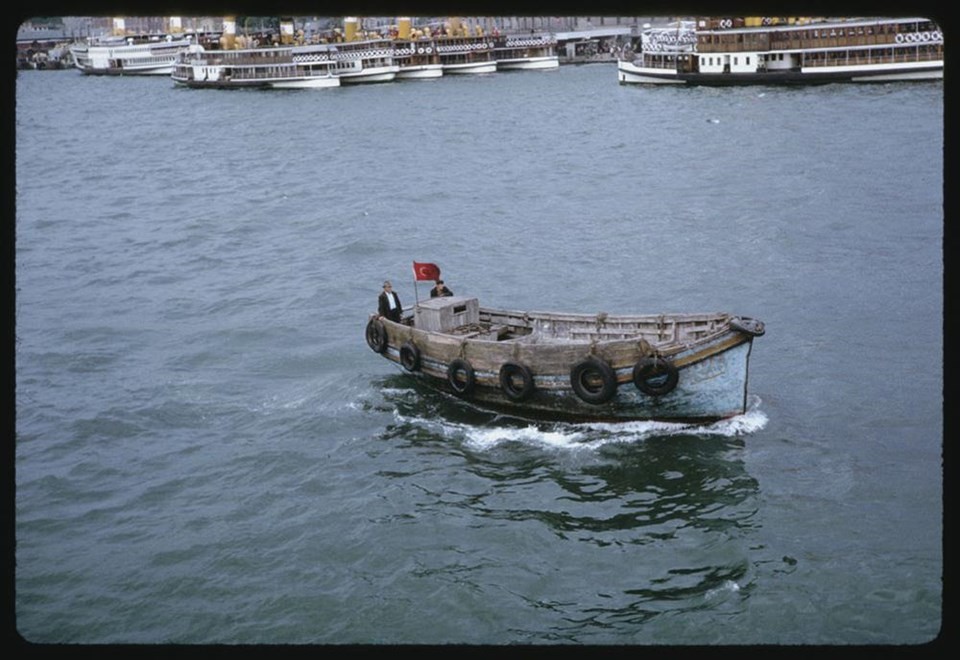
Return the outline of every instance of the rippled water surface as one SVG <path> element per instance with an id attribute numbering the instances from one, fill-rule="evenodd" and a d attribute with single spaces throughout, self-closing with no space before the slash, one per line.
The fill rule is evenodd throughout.
<path id="1" fill-rule="evenodd" d="M 668 89 L 619 86 L 609 64 L 326 90 L 280 92 L 184 90 L 163 79 L 84 77 L 76 71 L 21 72 L 16 81 L 16 570 L 15 625 L 27 640 L 46 643 L 441 644 L 919 644 L 939 635 L 942 613 L 943 86 L 929 83 L 804 88 Z M 366 347 L 362 331 L 384 278 L 392 279 L 405 305 L 428 293 L 411 282 L 412 260 L 436 262 L 452 290 L 506 308 L 596 312 L 727 311 L 762 319 L 768 332 L 753 345 L 748 413 L 713 425 L 535 423 L 500 417 L 417 386 Z"/>

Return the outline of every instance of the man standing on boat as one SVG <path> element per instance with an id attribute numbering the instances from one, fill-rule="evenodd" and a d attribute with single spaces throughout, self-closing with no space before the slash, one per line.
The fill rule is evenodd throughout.
<path id="1" fill-rule="evenodd" d="M 441 279 L 437 279 L 435 285 L 435 287 L 431 289 L 431 293 L 430 294 L 431 298 L 440 297 L 453 296 L 453 292 L 448 288 L 444 285 L 444 281 Z"/>
<path id="2" fill-rule="evenodd" d="M 401 322 L 402 307 L 398 296 L 392 289 L 392 283 L 388 280 L 383 283 L 383 291 L 379 294 L 378 305 L 378 313 L 381 317 L 385 317 L 397 323 Z"/>

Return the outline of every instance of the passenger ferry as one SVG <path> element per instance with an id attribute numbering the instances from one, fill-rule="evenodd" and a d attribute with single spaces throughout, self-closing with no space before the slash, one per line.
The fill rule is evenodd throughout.
<path id="1" fill-rule="evenodd" d="M 196 51 L 183 54 L 177 61 L 171 76 L 176 84 L 196 88 L 317 88 L 339 87 L 341 80 L 334 72 L 338 63 L 332 48 L 328 45 L 308 46 L 286 46 L 262 48 Z"/>
<path id="2" fill-rule="evenodd" d="M 148 37 L 128 37 L 120 36 L 104 37 L 75 44 L 70 47 L 70 53 L 75 67 L 85 74 L 96 75 L 148 75 L 169 76 L 173 71 L 175 61 L 178 55 L 195 50 L 200 48 L 188 37 L 174 37 L 167 35 L 163 38 L 158 36 Z"/>
<path id="3" fill-rule="evenodd" d="M 640 53 L 626 52 L 618 61 L 618 83 L 722 85 L 938 80 L 943 78 L 943 35 L 937 24 L 927 18 L 699 18 L 694 21 L 680 21 L 666 27 L 652 27 L 642 32 Z"/>
<path id="4" fill-rule="evenodd" d="M 463 74 L 494 73 L 497 69 L 497 62 L 494 55 L 494 40 L 490 37 L 479 35 L 475 36 L 443 36 L 438 38 L 436 42 L 444 74 Z"/>
<path id="5" fill-rule="evenodd" d="M 395 52 L 394 42 L 389 39 L 376 39 L 378 40 L 352 41 L 333 44 L 332 49 L 334 62 L 333 72 L 340 80 L 342 84 L 353 84 L 387 82 L 395 80 L 400 70 L 399 64 L 394 60 Z"/>
<path id="6" fill-rule="evenodd" d="M 443 77 L 443 66 L 435 39 L 421 39 L 417 40 L 407 39 L 402 40 L 398 39 L 394 43 L 395 47 L 393 57 L 399 68 L 397 79 L 426 79 Z"/>
<path id="7" fill-rule="evenodd" d="M 434 79 L 443 76 L 443 67 L 435 37 L 428 31 L 414 30 L 410 17 L 399 17 L 397 34 L 394 40 L 394 60 L 399 67 L 397 79 Z"/>
<path id="8" fill-rule="evenodd" d="M 555 69 L 559 67 L 559 58 L 557 52 L 557 40 L 554 34 L 531 34 L 529 35 L 502 35 L 494 37 L 494 57 L 498 70 L 537 69 Z"/>

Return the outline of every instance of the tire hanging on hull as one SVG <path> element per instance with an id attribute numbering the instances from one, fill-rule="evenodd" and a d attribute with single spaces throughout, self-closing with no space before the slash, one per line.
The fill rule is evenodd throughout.
<path id="1" fill-rule="evenodd" d="M 570 377 L 571 387 L 580 399 L 587 403 L 594 404 L 601 404 L 611 400 L 616 393 L 617 383 L 615 372 L 607 362 L 595 357 L 591 357 L 575 365 L 571 370 Z"/>
<path id="2" fill-rule="evenodd" d="M 519 402 L 529 397 L 532 393 L 534 389 L 533 375 L 531 371 L 527 366 L 520 363 L 507 362 L 502 365 L 499 371 L 499 380 L 501 388 L 506 396 L 511 400 Z"/>
<path id="3" fill-rule="evenodd" d="M 408 371 L 412 372 L 420 370 L 421 362 L 420 351 L 412 342 L 408 341 L 403 343 L 400 349 L 399 354 L 401 365 Z"/>
<path id="4" fill-rule="evenodd" d="M 374 352 L 381 354 L 386 350 L 388 342 L 387 332 L 382 322 L 376 318 L 371 318 L 367 325 L 365 333 L 367 344 Z"/>
<path id="5" fill-rule="evenodd" d="M 653 396 L 662 396 L 672 391 L 677 386 L 679 379 L 679 373 L 677 367 L 667 358 L 654 356 L 643 358 L 636 363 L 633 369 L 633 382 L 638 389 L 646 394 Z"/>
<path id="6" fill-rule="evenodd" d="M 474 370 L 468 361 L 461 358 L 457 358 L 452 361 L 449 366 L 447 372 L 447 379 L 449 384 L 456 394 L 463 396 L 469 395 L 474 389 L 476 382 L 475 374 Z"/>

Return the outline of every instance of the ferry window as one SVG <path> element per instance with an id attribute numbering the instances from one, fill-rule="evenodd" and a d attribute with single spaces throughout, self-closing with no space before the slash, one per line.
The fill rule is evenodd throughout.
<path id="1" fill-rule="evenodd" d="M 738 57 L 734 57 L 734 62 L 733 60 L 734 65 L 738 65 Z"/>
<path id="2" fill-rule="evenodd" d="M 750 64 L 750 58 L 748 55 L 745 59 L 745 64 L 749 66 Z"/>

